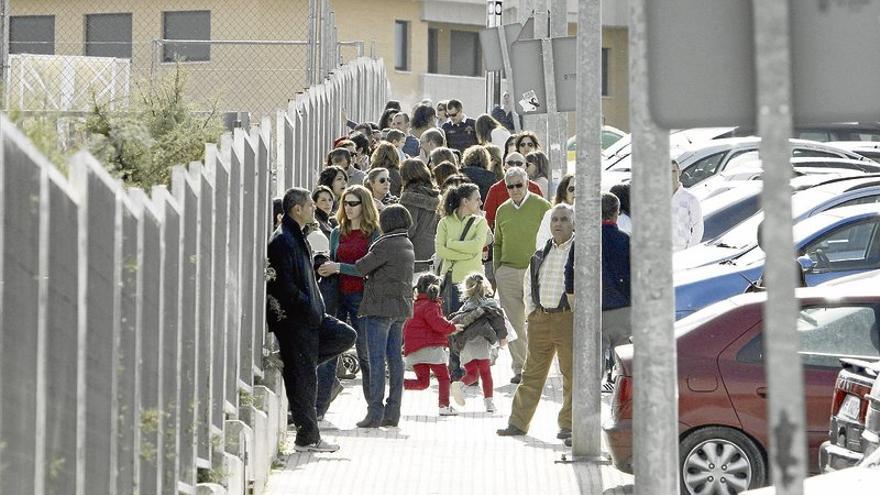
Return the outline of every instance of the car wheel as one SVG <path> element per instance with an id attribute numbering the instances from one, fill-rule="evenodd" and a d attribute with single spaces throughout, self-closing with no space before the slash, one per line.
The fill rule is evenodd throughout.
<path id="1" fill-rule="evenodd" d="M 725 427 L 707 427 L 688 434 L 680 443 L 681 494 L 736 494 L 751 488 L 763 486 L 766 482 L 766 465 L 762 452 L 754 441 L 738 430 Z"/>

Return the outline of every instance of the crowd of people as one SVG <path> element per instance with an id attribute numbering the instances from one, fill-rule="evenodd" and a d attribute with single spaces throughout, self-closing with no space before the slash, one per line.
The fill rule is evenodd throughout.
<path id="1" fill-rule="evenodd" d="M 292 422 L 297 428 L 295 450 L 305 452 L 332 452 L 339 448 L 320 438 L 319 423 L 341 389 L 337 357 L 354 345 L 361 374 L 366 411 L 359 428 L 396 427 L 399 423 L 403 390 L 426 390 L 432 374 L 439 384 L 438 415 L 452 417 L 465 402 L 465 387 L 481 385 L 486 412 L 495 412 L 493 363 L 503 349 L 511 355 L 510 383 L 517 385 L 507 426 L 496 433 L 502 436 L 525 435 L 555 356 L 563 376 L 563 404 L 558 417 L 559 438 L 570 443 L 571 427 L 575 180 L 571 174 L 563 176 L 552 192 L 550 166 L 537 135 L 531 131 L 514 132 L 512 116 L 501 109 L 473 118 L 464 113 L 463 103 L 454 99 L 433 104 L 425 99 L 407 114 L 396 101 L 389 101 L 377 123 L 346 121 L 351 132 L 332 142 L 314 191 L 293 187 L 275 202 L 275 230 L 268 245 L 267 320 L 279 343 Z M 629 338 L 629 186 L 621 186 L 602 195 L 602 285 L 603 335 L 606 351 Z M 674 229 L 676 247 L 692 245 L 703 235 L 699 204 L 678 182 L 674 161 L 672 203 L 680 219 Z M 415 372 L 416 379 L 403 379 L 407 368 Z"/>

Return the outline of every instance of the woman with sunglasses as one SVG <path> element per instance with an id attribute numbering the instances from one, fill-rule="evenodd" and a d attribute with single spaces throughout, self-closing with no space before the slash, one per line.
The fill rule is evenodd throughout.
<path id="1" fill-rule="evenodd" d="M 398 198 L 390 193 L 391 182 L 389 176 L 389 170 L 382 168 L 372 168 L 369 172 L 365 181 L 365 185 L 370 193 L 375 209 L 380 212 L 387 206 L 398 202 Z"/>
<path id="2" fill-rule="evenodd" d="M 354 264 L 366 255 L 371 245 L 380 235 L 378 214 L 369 191 L 364 186 L 354 185 L 347 188 L 343 194 L 341 203 L 336 215 L 338 226 L 331 231 L 329 256 L 331 263 L 326 263 L 319 267 L 318 274 L 323 277 L 330 277 L 337 273 L 334 265 L 339 263 Z M 348 320 L 357 333 L 356 350 L 362 375 L 362 388 L 365 399 L 369 400 L 370 376 L 370 369 L 366 335 L 359 313 L 364 291 L 364 277 L 352 274 L 338 274 L 338 304 L 337 317 L 342 321 Z M 336 359 L 318 367 L 318 399 L 316 403 L 318 415 L 321 419 L 328 407 L 336 375 Z"/>
<path id="3" fill-rule="evenodd" d="M 517 136 L 516 141 L 516 151 L 526 157 L 530 152 L 542 149 L 541 148 L 540 143 L 536 134 L 530 131 L 522 131 Z"/>
<path id="4" fill-rule="evenodd" d="M 392 144 L 388 142 L 382 142 L 376 148 L 371 156 L 370 169 L 381 168 L 388 170 L 390 182 L 390 193 L 394 196 L 399 196 L 401 192 L 402 184 L 400 173 L 400 156 L 397 148 Z"/>
<path id="5" fill-rule="evenodd" d="M 554 206 L 563 203 L 569 205 L 574 209 L 575 197 L 575 176 L 572 174 L 566 174 L 559 183 L 556 190 L 556 194 L 552 204 Z M 553 236 L 550 230 L 550 224 L 553 208 L 551 208 L 544 216 L 539 227 L 536 239 L 536 250 L 544 249 L 547 241 Z"/>
<path id="6" fill-rule="evenodd" d="M 550 173 L 549 166 L 549 159 L 543 151 L 532 151 L 525 156 L 526 164 L 526 170 L 530 179 L 539 185 L 542 197 L 548 198 L 549 178 Z"/>

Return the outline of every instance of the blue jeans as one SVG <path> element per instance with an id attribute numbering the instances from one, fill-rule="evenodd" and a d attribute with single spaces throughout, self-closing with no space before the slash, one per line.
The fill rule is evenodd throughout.
<path id="1" fill-rule="evenodd" d="M 402 354 L 402 329 L 405 319 L 370 316 L 362 318 L 362 326 L 366 331 L 367 342 L 369 350 L 370 372 L 370 396 L 368 402 L 368 418 L 375 421 L 389 420 L 395 422 L 399 421 L 404 369 Z M 385 366 L 387 360 L 389 375 L 389 393 L 385 402 Z"/>
<path id="2" fill-rule="evenodd" d="M 362 389 L 365 400 L 369 401 L 370 369 L 366 334 L 362 327 L 362 319 L 357 315 L 363 296 L 362 292 L 348 294 L 339 294 L 337 301 L 338 307 L 337 317 L 341 322 L 349 321 L 351 326 L 357 333 L 357 339 L 355 345 L 362 377 Z M 317 371 L 318 381 L 316 407 L 318 416 L 323 416 L 329 407 L 329 401 L 333 385 L 339 382 L 337 375 L 338 360 L 332 360 L 320 365 Z"/>

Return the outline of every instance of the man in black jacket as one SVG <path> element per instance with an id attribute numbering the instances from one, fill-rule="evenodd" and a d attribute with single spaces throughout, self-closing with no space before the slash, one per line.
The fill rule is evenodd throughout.
<path id="1" fill-rule="evenodd" d="M 298 429 L 294 450 L 301 452 L 334 452 L 340 447 L 321 440 L 316 413 L 316 369 L 319 364 L 334 358 L 352 346 L 357 335 L 351 327 L 326 314 L 323 300 L 313 270 L 311 249 L 302 230 L 314 220 L 315 205 L 307 189 L 291 188 L 285 194 L 281 205 L 285 213 L 280 226 L 273 234 L 268 244 L 267 293 L 267 325 L 278 340 L 282 359 L 284 363 L 283 378 L 294 421 Z"/>

